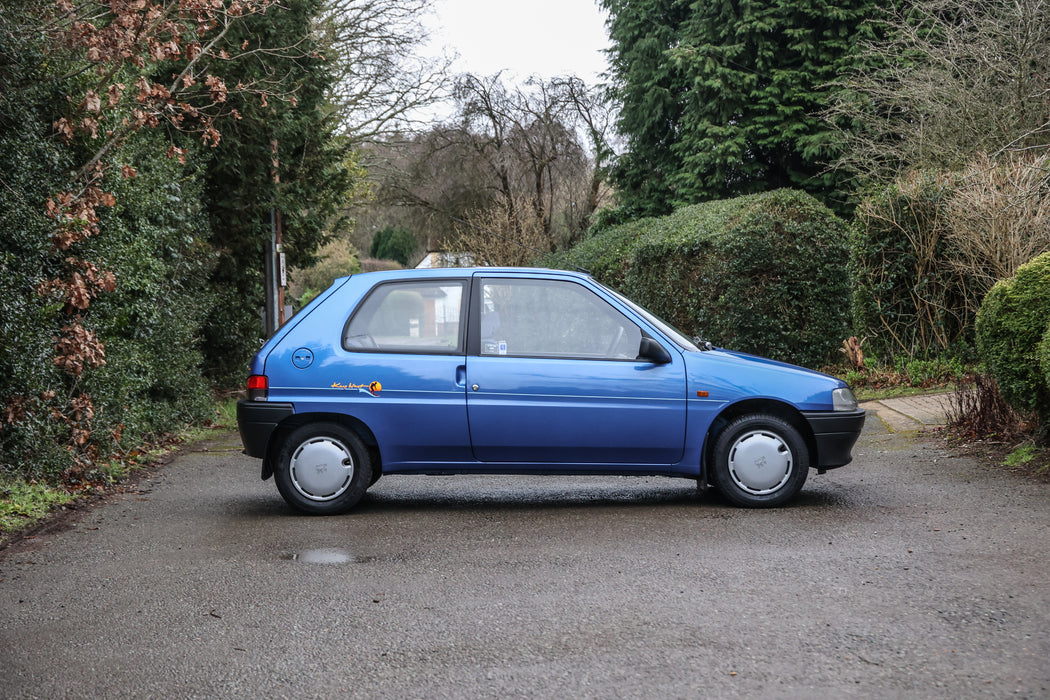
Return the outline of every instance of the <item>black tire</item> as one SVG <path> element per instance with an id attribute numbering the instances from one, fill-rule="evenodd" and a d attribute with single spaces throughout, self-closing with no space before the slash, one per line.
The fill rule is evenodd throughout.
<path id="1" fill-rule="evenodd" d="M 345 513 L 358 503 L 372 481 L 372 463 L 369 451 L 354 432 L 343 426 L 333 423 L 316 423 L 302 426 L 291 432 L 281 444 L 274 474 L 278 490 L 289 505 L 303 513 L 327 515 Z"/>
<path id="2" fill-rule="evenodd" d="M 802 488 L 809 471 L 809 453 L 805 442 L 797 430 L 781 417 L 764 414 L 753 414 L 739 417 L 728 423 L 715 439 L 711 469 L 712 481 L 722 494 L 736 505 L 755 508 L 780 506 L 792 499 Z"/>

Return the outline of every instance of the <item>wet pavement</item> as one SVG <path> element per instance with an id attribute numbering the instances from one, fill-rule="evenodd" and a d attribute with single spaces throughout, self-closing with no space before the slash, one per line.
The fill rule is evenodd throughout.
<path id="1" fill-rule="evenodd" d="M 294 515 L 231 434 L 186 453 L 126 493 L 78 514 L 66 530 L 24 541 L 0 554 L 0 697 L 342 697 L 379 698 L 431 697 L 1047 697 L 1050 693 L 1050 493 L 1048 487 L 951 454 L 913 425 L 935 425 L 918 404 L 896 400 L 873 405 L 852 465 L 810 478 L 795 504 L 774 510 L 742 510 L 676 479 L 599 477 L 384 477 L 349 516 L 323 518 Z"/>

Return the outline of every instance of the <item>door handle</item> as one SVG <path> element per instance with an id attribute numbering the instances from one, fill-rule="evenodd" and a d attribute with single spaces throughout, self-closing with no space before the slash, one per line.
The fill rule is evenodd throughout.
<path id="1" fill-rule="evenodd" d="M 457 386 L 465 386 L 466 378 L 466 369 L 464 365 L 461 365 L 456 367 L 456 377 L 455 381 Z"/>

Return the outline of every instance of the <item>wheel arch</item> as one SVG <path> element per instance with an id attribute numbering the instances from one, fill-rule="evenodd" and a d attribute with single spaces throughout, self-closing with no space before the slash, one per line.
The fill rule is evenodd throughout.
<path id="1" fill-rule="evenodd" d="M 713 457 L 714 444 L 720 431 L 733 420 L 743 415 L 764 414 L 776 416 L 786 421 L 797 431 L 804 441 L 812 461 L 817 452 L 817 445 L 810 425 L 798 409 L 787 403 L 771 399 L 755 398 L 743 400 L 725 407 L 711 424 L 704 438 L 704 446 L 702 454 L 702 479 L 709 480 L 709 466 Z"/>
<path id="2" fill-rule="evenodd" d="M 353 431 L 369 450 L 374 474 L 379 475 L 382 470 L 381 454 L 374 434 L 366 424 L 353 416 L 338 413 L 318 412 L 292 414 L 278 425 L 268 443 L 266 455 L 262 462 L 262 479 L 266 480 L 273 476 L 275 464 L 283 442 L 286 436 L 299 427 L 312 423 L 336 423 Z"/>

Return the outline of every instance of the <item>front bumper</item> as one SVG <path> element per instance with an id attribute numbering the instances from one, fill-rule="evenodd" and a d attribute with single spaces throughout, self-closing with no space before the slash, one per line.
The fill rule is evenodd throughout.
<path id="1" fill-rule="evenodd" d="M 246 455 L 257 458 L 265 458 L 270 438 L 277 426 L 281 421 L 294 414 L 294 406 L 289 403 L 273 403 L 260 401 L 240 400 L 237 405 L 237 419 L 239 431 Z"/>
<path id="2" fill-rule="evenodd" d="M 821 471 L 844 466 L 852 460 L 851 450 L 859 437 L 863 428 L 866 413 L 863 409 L 850 412 L 804 412 L 803 416 L 810 426 L 816 446 L 816 454 L 812 456 L 811 466 Z"/>

